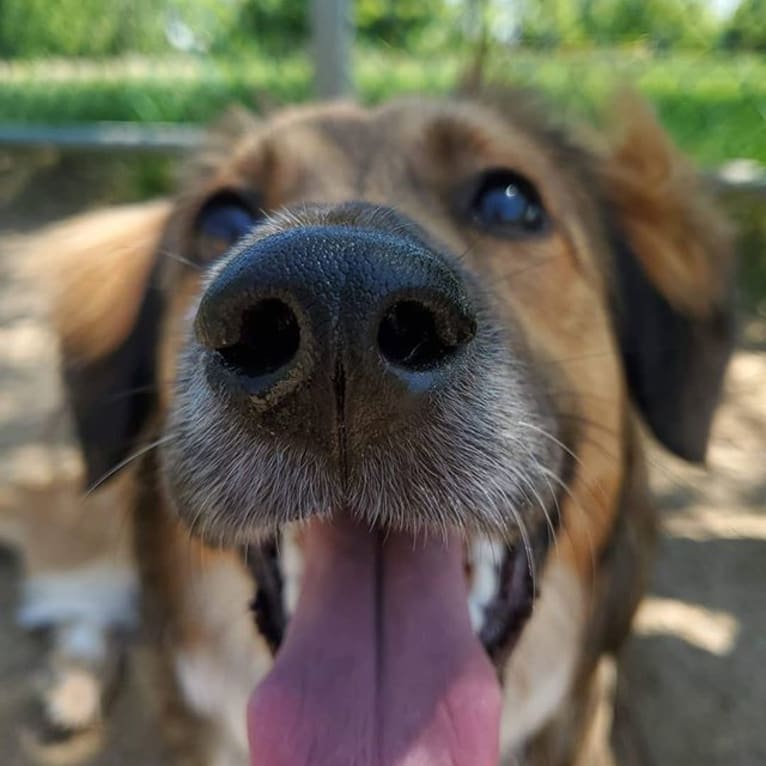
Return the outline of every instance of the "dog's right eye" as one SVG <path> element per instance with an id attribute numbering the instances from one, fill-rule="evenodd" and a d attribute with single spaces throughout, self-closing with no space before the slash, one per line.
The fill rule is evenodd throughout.
<path id="1" fill-rule="evenodd" d="M 197 214 L 194 223 L 194 230 L 197 241 L 197 258 L 201 261 L 210 261 L 217 257 L 250 231 L 264 216 L 254 203 L 236 191 L 226 190 L 217 193 L 205 202 Z"/>
<path id="2" fill-rule="evenodd" d="M 534 234 L 545 230 L 549 221 L 540 196 L 534 185 L 527 178 L 511 170 L 499 169 L 489 171 L 481 178 L 470 205 L 470 215 L 474 224 L 496 234 L 509 236 L 522 234 Z"/>

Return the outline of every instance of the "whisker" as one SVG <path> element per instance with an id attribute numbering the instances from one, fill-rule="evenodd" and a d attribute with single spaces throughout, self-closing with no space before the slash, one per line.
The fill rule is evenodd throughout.
<path id="1" fill-rule="evenodd" d="M 468 256 L 468 255 L 472 253 L 475 248 L 479 243 L 480 239 L 479 237 L 475 237 L 469 244 L 461 253 L 457 255 L 457 260 L 462 263 Z"/>
<path id="2" fill-rule="evenodd" d="M 612 436 L 618 439 L 622 439 L 625 434 L 604 424 L 587 417 L 579 412 L 559 412 L 558 415 L 569 419 L 577 420 L 594 428 L 604 433 L 604 434 Z"/>
<path id="3" fill-rule="evenodd" d="M 617 440 L 622 440 L 623 436 L 621 433 L 609 427 L 594 421 L 577 413 L 558 412 L 560 418 L 579 422 L 598 430 L 605 435 L 614 437 Z M 600 450 L 604 456 L 617 463 L 622 462 L 622 456 L 597 440 L 580 432 L 578 435 L 585 439 L 588 443 Z"/>
<path id="4" fill-rule="evenodd" d="M 673 471 L 665 461 L 655 459 L 649 449 L 643 449 L 642 453 L 647 465 L 651 471 L 655 471 L 665 479 L 673 486 L 691 492 L 695 496 L 704 498 L 706 492 L 699 485 Z M 622 439 L 622 434 L 614 429 L 597 422 L 578 413 L 559 412 L 558 416 L 564 419 L 577 421 L 585 424 L 591 428 L 618 439 Z M 591 434 L 580 432 L 579 438 L 600 450 L 604 456 L 617 463 L 623 459 L 598 440 Z M 642 438 L 642 443 L 646 441 Z"/>
<path id="5" fill-rule="evenodd" d="M 606 505 L 610 504 L 610 498 L 600 479 L 587 469 L 583 461 L 568 447 L 562 441 L 551 434 L 547 430 L 530 423 L 520 422 L 520 424 L 529 428 L 555 443 L 575 461 L 587 483 L 586 488 L 595 502 L 600 502 Z M 588 514 L 566 485 L 560 484 L 581 514 L 584 521 L 583 525 L 588 542 L 591 564 L 594 572 L 596 567 L 595 546 L 589 530 Z M 600 497 L 597 501 L 595 493 L 597 489 Z"/>
<path id="6" fill-rule="evenodd" d="M 512 513 L 517 523 L 524 547 L 527 561 L 527 565 L 531 580 L 533 593 L 538 593 L 536 566 L 533 549 L 528 531 L 524 523 L 523 517 L 515 507 L 511 506 Z"/>
<path id="7" fill-rule="evenodd" d="M 664 461 L 659 461 L 652 456 L 649 450 L 643 449 L 643 455 L 647 464 L 651 469 L 656 471 L 677 487 L 689 490 L 697 494 L 701 493 L 700 486 L 672 471 Z M 620 434 L 615 430 L 579 414 L 561 412 L 558 417 L 572 420 L 576 420 L 615 438 L 620 438 Z M 583 438 L 590 444 L 600 449 L 605 456 L 617 462 L 619 457 L 591 436 L 581 434 Z"/>
<path id="8" fill-rule="evenodd" d="M 524 421 L 519 421 L 518 425 L 525 427 L 535 432 L 548 439 L 561 449 L 579 465 L 585 476 L 589 475 L 588 469 L 578 455 L 559 439 L 545 429 L 531 423 Z M 598 482 L 604 497 L 608 497 L 602 485 Z M 592 476 L 590 478 L 596 478 Z"/>
<path id="9" fill-rule="evenodd" d="M 526 484 L 532 491 L 542 511 L 555 548 L 558 546 L 558 542 L 556 528 L 550 515 L 548 508 L 536 490 L 532 481 L 527 477 L 523 475 L 519 475 L 520 480 Z M 528 447 L 524 446 L 524 450 L 534 465 L 533 470 L 542 472 L 545 480 L 558 513 L 560 513 L 560 511 L 555 493 L 545 474 L 547 471 L 540 461 L 536 458 Z"/>
<path id="10" fill-rule="evenodd" d="M 181 263 L 194 269 L 200 272 L 204 272 L 204 268 L 199 264 L 194 262 L 175 252 L 167 250 L 159 250 L 158 254 L 171 260 Z"/>
<path id="11" fill-rule="evenodd" d="M 513 502 L 508 507 L 519 530 L 526 556 L 527 562 L 527 567 L 532 581 L 533 591 L 537 593 L 537 575 L 533 549 L 529 533 L 524 522 L 523 516 Z M 483 491 L 486 497 L 488 505 L 494 505 L 489 489 L 485 487 Z M 509 543 L 508 538 L 504 542 Z M 517 477 L 517 472 L 514 472 Z"/>
<path id="12" fill-rule="evenodd" d="M 146 384 L 148 385 L 138 386 L 123 390 L 111 395 L 108 400 L 113 402 L 139 394 L 146 393 L 151 393 L 159 389 L 159 384 Z"/>
<path id="13" fill-rule="evenodd" d="M 623 403 L 611 397 L 601 395 L 587 391 L 581 392 L 574 389 L 546 389 L 546 393 L 550 396 L 555 397 L 562 397 L 567 396 L 575 398 L 585 398 L 611 405 L 619 406 Z"/>
<path id="14" fill-rule="evenodd" d="M 557 358 L 551 359 L 543 359 L 538 362 L 539 365 L 560 365 L 603 357 L 612 356 L 615 352 L 611 349 L 601 351 L 591 352 L 572 357 Z"/>
<path id="15" fill-rule="evenodd" d="M 550 482 L 551 479 L 565 492 L 585 522 L 584 526 L 592 570 L 596 570 L 596 555 L 594 542 L 587 523 L 588 517 L 587 513 L 571 489 L 568 483 L 538 460 L 534 458 L 535 470 L 539 471 L 544 477 L 554 502 L 559 521 L 563 522 L 561 528 L 566 535 L 573 541 L 572 533 L 562 515 L 562 511 L 557 494 L 553 489 Z M 558 534 L 550 519 L 549 513 L 544 509 L 545 517 L 548 522 L 552 535 L 554 547 L 558 548 Z M 584 468 L 581 461 L 564 445 L 559 441 L 559 446 L 564 449 Z M 546 432 L 545 434 L 550 438 L 556 438 Z M 532 454 L 526 447 L 527 454 Z"/>
<path id="16" fill-rule="evenodd" d="M 552 261 L 554 257 L 547 256 L 534 263 L 524 265 L 525 266 L 514 269 L 509 272 L 503 273 L 500 278 L 500 284 L 504 284 L 513 279 L 533 269 L 538 268 Z"/>
<path id="17" fill-rule="evenodd" d="M 548 529 L 555 547 L 557 547 L 557 533 L 549 512 L 539 493 L 534 486 L 534 485 L 527 477 L 522 477 L 522 480 L 529 489 L 540 508 L 543 514 Z M 547 478 L 545 479 L 549 489 L 553 494 L 551 485 L 548 483 Z"/>
<path id="18" fill-rule="evenodd" d="M 85 494 L 87 498 L 109 479 L 134 461 L 160 446 L 173 440 L 174 436 L 167 435 L 159 439 L 140 448 L 123 460 L 118 463 L 110 469 L 88 488 Z"/>
<path id="19" fill-rule="evenodd" d="M 589 525 L 587 512 L 578 499 L 572 490 L 570 486 L 552 471 L 544 466 L 539 466 L 567 495 L 572 503 L 574 508 L 580 513 L 584 522 L 583 526 L 585 533 L 591 565 L 591 571 L 595 572 L 597 568 L 595 546 Z M 571 531 L 568 527 L 565 520 L 562 519 L 562 528 L 572 542 L 573 536 Z M 559 515 L 561 515 L 561 509 L 558 508 Z M 558 507 L 558 500 L 555 501 Z"/>
<path id="20" fill-rule="evenodd" d="M 162 380 L 155 380 L 155 382 L 121 390 L 109 396 L 109 401 L 117 401 L 137 394 L 150 393 L 161 390 L 162 386 L 172 386 L 181 383 L 185 383 L 184 379 L 176 377 Z"/>

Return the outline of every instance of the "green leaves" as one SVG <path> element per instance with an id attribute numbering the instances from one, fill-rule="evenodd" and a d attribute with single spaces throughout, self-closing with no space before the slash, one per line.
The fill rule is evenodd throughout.
<path id="1" fill-rule="evenodd" d="M 726 48 L 743 49 L 762 52 L 766 52 L 766 0 L 743 0 L 731 20 L 724 34 L 723 43 Z"/>

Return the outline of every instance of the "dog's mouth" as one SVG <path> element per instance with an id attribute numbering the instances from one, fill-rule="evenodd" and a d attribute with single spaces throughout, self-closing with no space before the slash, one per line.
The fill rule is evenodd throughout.
<path id="1" fill-rule="evenodd" d="M 498 761 L 501 691 L 497 670 L 510 653 L 533 607 L 535 559 L 541 559 L 549 534 L 545 526 L 538 538 L 512 546 L 494 544 L 483 538 L 468 543 L 456 533 L 421 535 L 375 530 L 340 513 L 332 521 L 314 519 L 299 530 L 302 570 L 297 598 L 287 598 L 283 568 L 288 551 L 274 542 L 248 551 L 248 561 L 259 587 L 254 606 L 257 625 L 277 655 L 272 670 L 253 693 L 247 716 L 253 766 L 277 766 L 348 764 L 383 766 L 427 765 L 494 766 Z"/>

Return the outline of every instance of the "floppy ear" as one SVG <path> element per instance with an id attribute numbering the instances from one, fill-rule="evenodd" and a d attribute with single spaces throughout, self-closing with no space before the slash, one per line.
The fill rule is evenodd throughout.
<path id="1" fill-rule="evenodd" d="M 611 222 L 616 330 L 632 398 L 656 437 L 670 450 L 689 461 L 704 461 L 711 422 L 734 339 L 732 286 L 733 256 L 731 231 L 711 197 L 707 195 L 697 174 L 672 144 L 647 105 L 635 97 L 625 94 L 615 103 L 621 127 L 601 165 Z"/>
<path id="2" fill-rule="evenodd" d="M 52 322 L 60 341 L 63 376 L 85 460 L 89 486 L 103 478 L 128 455 L 155 402 L 155 359 L 163 299 L 157 282 L 158 254 L 172 207 L 167 200 L 98 211 L 53 226 L 22 244 L 23 250 L 48 287 Z"/>

